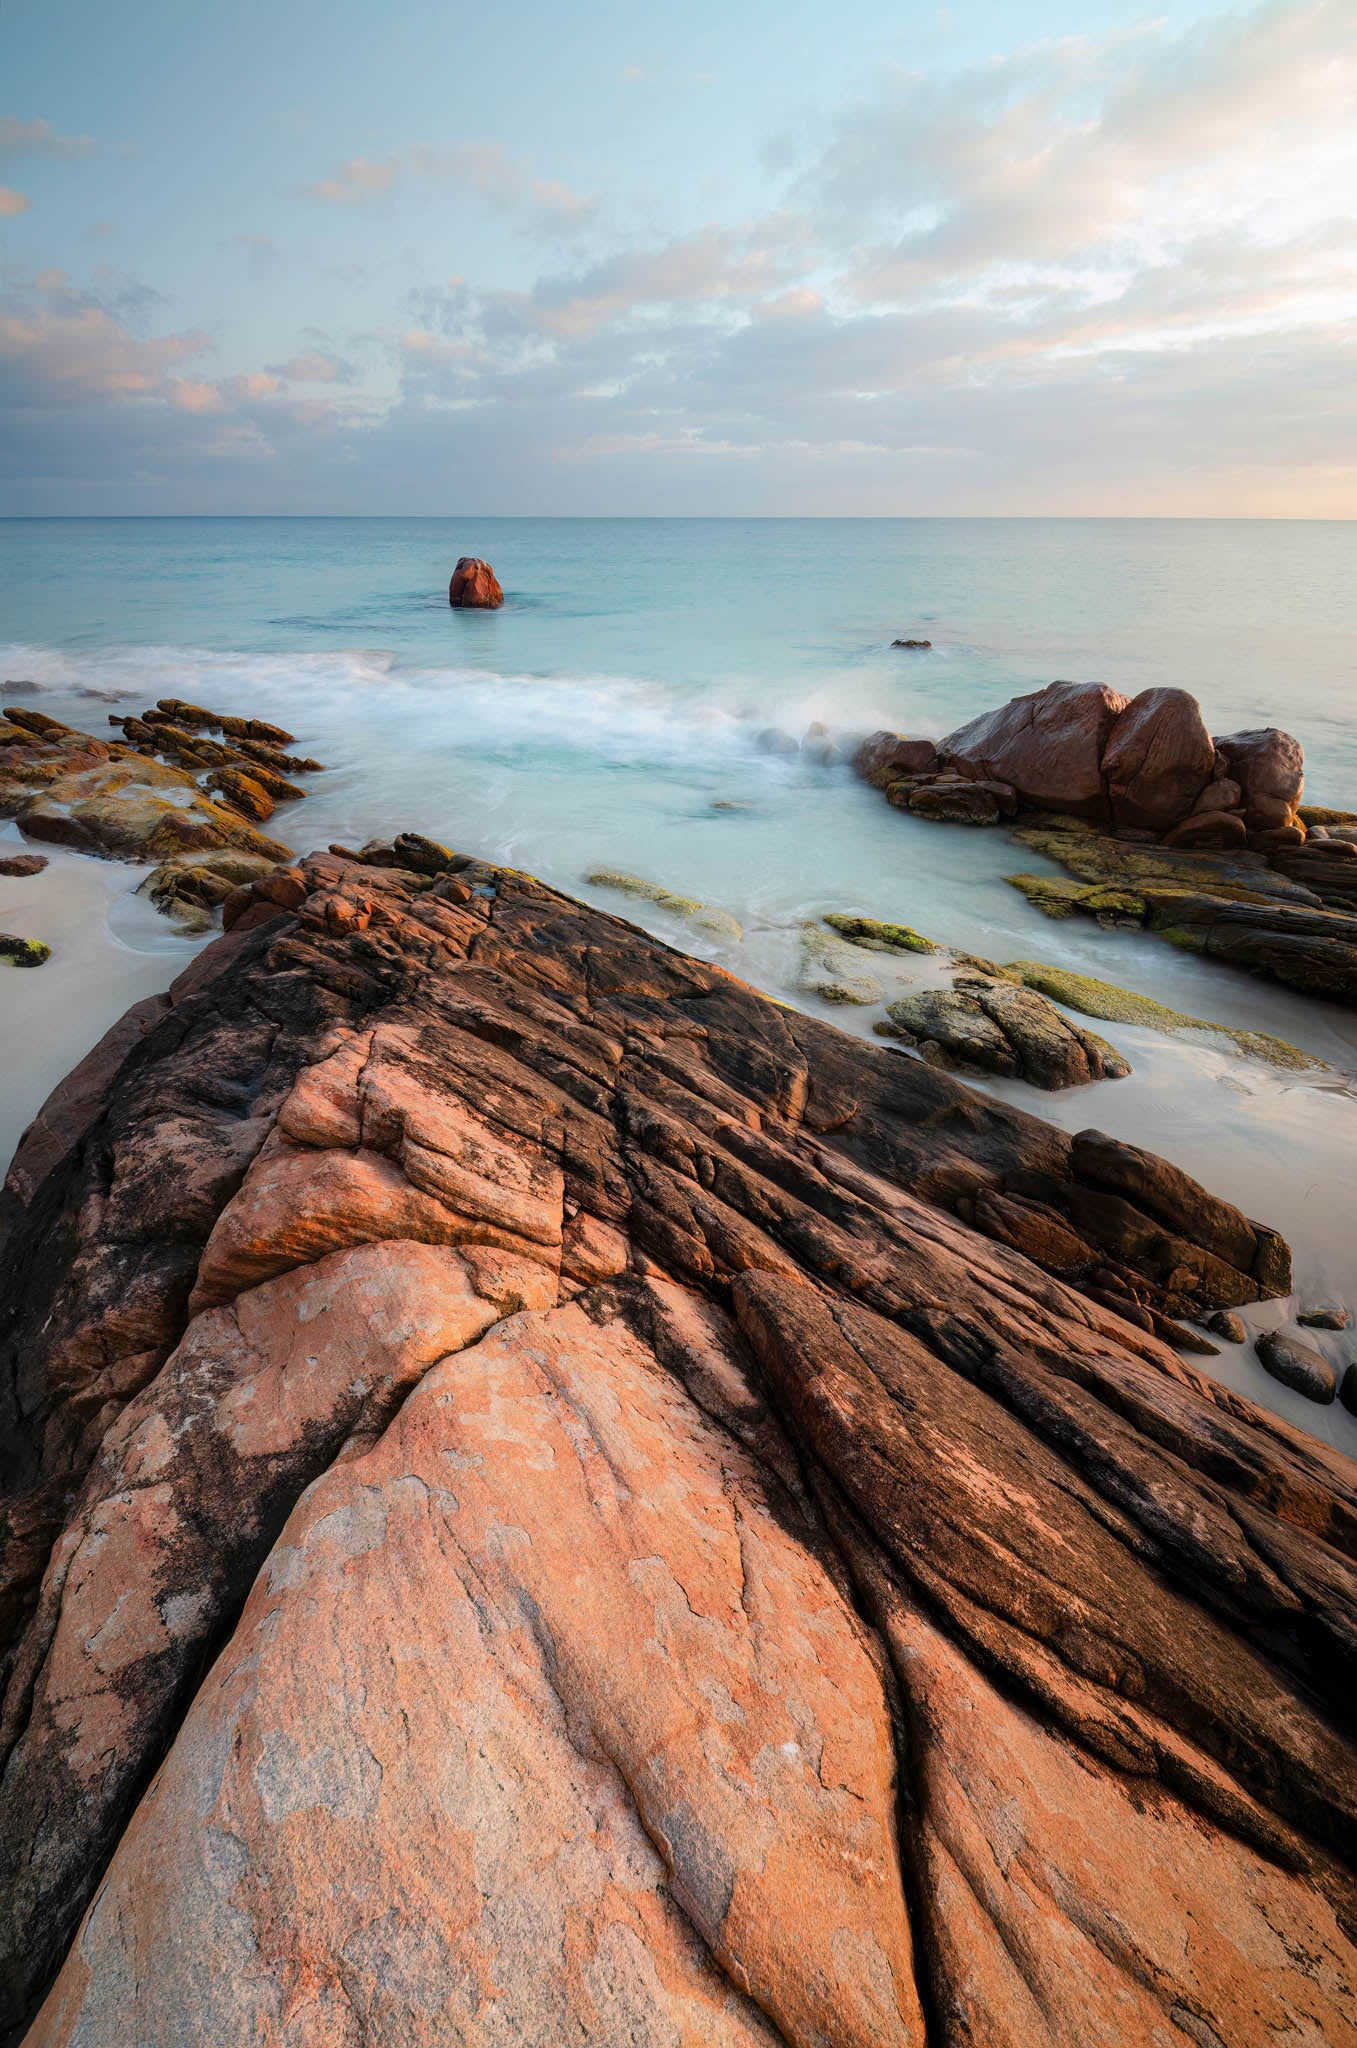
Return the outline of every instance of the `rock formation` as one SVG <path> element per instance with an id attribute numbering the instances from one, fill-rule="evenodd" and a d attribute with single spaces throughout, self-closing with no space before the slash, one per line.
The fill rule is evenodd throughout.
<path id="1" fill-rule="evenodd" d="M 492 609 L 501 607 L 504 599 L 503 590 L 489 563 L 480 558 L 463 556 L 457 561 L 449 586 L 449 605 L 454 608 L 471 608 Z"/>
<path id="2" fill-rule="evenodd" d="M 554 2043 L 950 2048 L 1351 2042 L 1357 2005 L 1357 1776 L 1352 1745 L 1357 1468 L 1181 1361 L 1154 1329 L 1290 1288 L 1281 1240 L 1162 1161 L 1092 1131 L 1070 1137 L 914 1060 L 856 1041 L 537 883 L 410 839 L 278 869 L 227 899 L 226 931 L 165 996 L 140 1003 L 50 1100 L 23 1142 L 2 1199 L 0 1381 L 7 1488 L 0 1616 L 8 1646 L 0 1744 L 0 1949 L 6 2040 L 87 2048 Z"/>
<path id="3" fill-rule="evenodd" d="M 1295 739 L 1273 728 L 1211 738 L 1194 697 L 1179 688 L 1150 688 L 1130 700 L 1104 685 L 1057 682 L 978 717 L 936 744 L 886 732 L 873 734 L 858 751 L 857 770 L 901 807 L 957 822 L 990 823 L 1020 807 L 1074 817 L 1149 838 L 1193 845 L 1300 845 L 1306 834 L 1296 815 L 1303 788 L 1303 756 Z M 994 801 L 981 801 L 974 792 L 985 791 Z"/>
<path id="4" fill-rule="evenodd" d="M 160 908 L 190 916 L 221 901 L 248 872 L 265 873 L 292 849 L 258 830 L 280 803 L 300 800 L 306 792 L 287 776 L 318 771 L 321 763 L 287 754 L 293 736 L 272 723 L 220 714 L 177 699 L 165 699 L 138 718 L 110 717 L 124 737 L 116 742 L 95 738 L 40 712 L 10 706 L 0 713 L 0 817 L 13 817 L 26 837 L 108 859 L 162 864 L 151 891 Z M 34 872 L 30 863 L 9 872 Z"/>
<path id="5" fill-rule="evenodd" d="M 1211 738 L 1194 698 L 1179 689 L 1150 689 L 1129 701 L 1103 686 L 1057 683 L 972 721 L 940 743 L 879 731 L 860 744 L 853 765 L 897 807 L 933 820 L 986 826 L 1018 817 L 1017 839 L 1071 869 L 1082 888 L 1041 874 L 1008 878 L 1051 916 L 1092 915 L 1105 924 L 1143 924 L 1180 944 L 1264 974 L 1308 994 L 1345 1002 L 1357 1001 L 1357 813 L 1302 808 L 1304 758 L 1297 741 L 1274 727 Z"/>

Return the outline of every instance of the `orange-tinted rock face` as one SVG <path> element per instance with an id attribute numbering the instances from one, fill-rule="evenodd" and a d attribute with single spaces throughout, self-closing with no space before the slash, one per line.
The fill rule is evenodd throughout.
<path id="1" fill-rule="evenodd" d="M 1013 786 L 1028 802 L 1040 808 L 1093 818 L 1103 814 L 1106 793 L 1101 759 L 1115 724 L 1127 707 L 1127 699 L 1105 685 L 1058 682 L 975 719 L 940 743 L 939 751 L 945 765 L 972 779 L 996 779 Z"/>
<path id="2" fill-rule="evenodd" d="M 458 560 L 449 584 L 449 605 L 455 608 L 498 608 L 503 602 L 504 592 L 490 564 L 481 558 L 463 557 Z"/>
<path id="3" fill-rule="evenodd" d="M 33 1127 L 4 1195 L 0 1376 L 8 1479 L 0 1611 L 10 1648 L 0 1732 L 0 1981 L 7 2039 L 106 2048 L 534 2043 L 1058 2048 L 1352 2041 L 1355 1771 L 1345 1728 L 1357 1665 L 1354 1467 L 1190 1370 L 1143 1327 L 1208 1286 L 1242 1300 L 1287 1285 L 1280 1241 L 1167 1165 L 1093 1131 L 1072 1139 L 927 1067 L 861 1045 L 534 883 L 410 841 L 421 868 L 316 856 L 249 889 L 233 930 L 78 1072 Z"/>

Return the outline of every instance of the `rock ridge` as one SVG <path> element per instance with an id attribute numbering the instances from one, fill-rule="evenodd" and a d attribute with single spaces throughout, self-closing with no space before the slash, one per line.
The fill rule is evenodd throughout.
<path id="1" fill-rule="evenodd" d="M 859 1042 L 528 878 L 405 836 L 388 847 L 314 855 L 240 886 L 224 905 L 226 931 L 164 996 L 137 1006 L 42 1110 L 0 1196 L 4 1474 L 0 1863 L 5 2040 L 59 2043 L 213 2043 L 1002 2043 L 1350 2040 L 1357 2008 L 1357 1777 L 1352 1740 L 1357 1466 L 1189 1367 L 1162 1340 L 1174 1321 L 1290 1289 L 1282 1240 L 1164 1162 L 1090 1130 L 1072 1138 L 921 1063 Z"/>

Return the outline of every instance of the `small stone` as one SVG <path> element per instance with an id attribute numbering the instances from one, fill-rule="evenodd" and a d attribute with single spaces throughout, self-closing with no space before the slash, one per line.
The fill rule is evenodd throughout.
<path id="1" fill-rule="evenodd" d="M 1339 1399 L 1342 1405 L 1350 1414 L 1357 1416 L 1357 1362 L 1347 1364 L 1339 1392 Z"/>
<path id="2" fill-rule="evenodd" d="M 39 966 L 49 959 L 51 948 L 43 941 L 0 933 L 0 960 L 4 960 L 17 967 L 30 968 Z"/>
<path id="3" fill-rule="evenodd" d="M 792 736 L 780 728 L 764 728 L 757 736 L 755 744 L 758 751 L 765 754 L 784 755 L 798 754 L 801 746 Z"/>
<path id="4" fill-rule="evenodd" d="M 1214 1334 L 1231 1343 L 1241 1344 L 1246 1341 L 1247 1331 L 1240 1317 L 1227 1311 L 1219 1310 L 1208 1316 L 1204 1326 Z"/>
<path id="5" fill-rule="evenodd" d="M 1336 1390 L 1335 1370 L 1322 1355 L 1308 1346 L 1282 1333 L 1273 1331 L 1265 1333 L 1256 1340 L 1254 1348 L 1259 1360 L 1273 1378 L 1321 1405 L 1333 1402 Z"/>
<path id="6" fill-rule="evenodd" d="M 932 644 L 930 639 L 910 638 L 897 638 L 891 642 L 893 648 L 913 650 L 926 650 L 931 649 Z"/>
<path id="7" fill-rule="evenodd" d="M 15 878 L 33 876 L 43 871 L 50 864 L 45 856 L 34 854 L 21 854 L 0 858 L 0 876 Z"/>
<path id="8" fill-rule="evenodd" d="M 1348 1310 L 1342 1306 L 1322 1305 L 1299 1311 L 1296 1320 L 1300 1326 L 1335 1331 L 1346 1329 L 1351 1319 Z"/>

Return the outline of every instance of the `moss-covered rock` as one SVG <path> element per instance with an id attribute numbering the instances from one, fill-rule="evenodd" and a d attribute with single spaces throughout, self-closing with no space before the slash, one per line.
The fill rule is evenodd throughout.
<path id="1" fill-rule="evenodd" d="M 1101 1037 L 1070 1023 L 1046 997 L 1006 974 L 998 977 L 970 971 L 957 975 L 953 989 L 915 990 L 888 1004 L 884 1032 L 919 1046 L 921 1056 L 933 1064 L 964 1067 L 1004 1077 L 1021 1078 L 1050 1091 L 1102 1079 L 1122 1078 L 1132 1070 L 1124 1057 Z"/>
<path id="2" fill-rule="evenodd" d="M 43 941 L 4 933 L 0 933 L 0 959 L 16 967 L 29 968 L 40 966 L 50 958 L 51 948 Z"/>
<path id="3" fill-rule="evenodd" d="M 883 1002 L 885 991 L 875 978 L 862 971 L 852 948 L 834 937 L 819 924 L 809 922 L 802 927 L 797 987 L 833 1003 L 866 1006 Z"/>
<path id="4" fill-rule="evenodd" d="M 1325 1064 L 1274 1035 L 1216 1023 L 1187 1015 L 1124 987 L 1033 960 L 1008 962 L 1005 972 L 1066 1008 L 1104 1020 L 1149 1028 L 1173 1035 L 1228 1041 L 1238 1050 L 1281 1070 L 1298 1070 Z"/>
<path id="5" fill-rule="evenodd" d="M 844 938 L 855 944 L 874 951 L 931 954 L 939 950 L 934 943 L 906 925 L 885 922 L 845 913 L 829 913 L 823 921 Z"/>
<path id="6" fill-rule="evenodd" d="M 641 877 L 617 871 L 598 869 L 586 874 L 585 881 L 592 886 L 611 889 L 635 898 L 649 901 L 692 926 L 713 936 L 739 940 L 742 936 L 742 926 L 729 913 L 695 898 L 679 895 Z"/>

